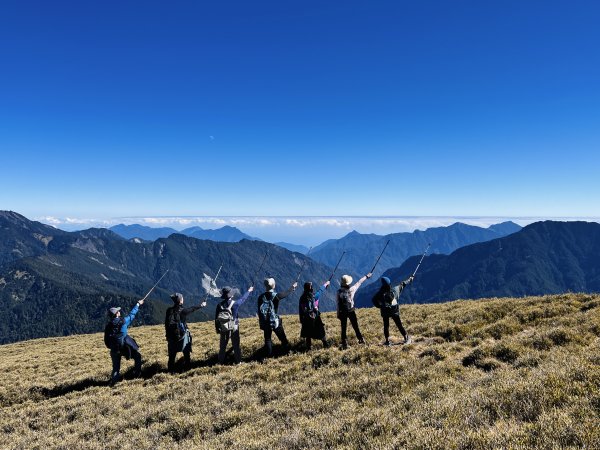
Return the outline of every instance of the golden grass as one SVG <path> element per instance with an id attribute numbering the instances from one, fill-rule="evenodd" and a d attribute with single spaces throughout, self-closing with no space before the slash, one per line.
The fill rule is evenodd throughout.
<path id="1" fill-rule="evenodd" d="M 600 448 L 600 296 L 573 295 L 452 302 L 447 304 L 403 306 L 404 321 L 415 340 L 415 345 L 382 347 L 382 321 L 376 309 L 358 310 L 359 322 L 370 346 L 353 345 L 348 351 L 321 348 L 318 342 L 308 354 L 298 350 L 262 363 L 251 359 L 263 343 L 256 319 L 241 320 L 243 364 L 239 366 L 214 366 L 219 342 L 212 323 L 191 324 L 194 340 L 194 369 L 174 376 L 166 373 L 166 344 L 161 326 L 133 327 L 130 332 L 142 346 L 145 379 L 127 380 L 112 388 L 106 387 L 111 363 L 100 334 L 47 339 L 0 346 L 0 448 L 128 449 L 153 448 L 430 448 L 449 449 L 528 448 Z M 293 344 L 300 343 L 297 316 L 284 317 L 285 329 Z M 339 344 L 339 323 L 331 313 L 324 316 L 330 339 Z M 131 368 L 131 362 L 124 362 L 123 370 Z"/>

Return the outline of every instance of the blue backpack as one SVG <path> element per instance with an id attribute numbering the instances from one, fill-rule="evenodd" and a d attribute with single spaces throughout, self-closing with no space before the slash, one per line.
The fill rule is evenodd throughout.
<path id="1" fill-rule="evenodd" d="M 279 318 L 275 311 L 274 304 L 272 300 L 276 295 L 276 293 L 273 293 L 271 298 L 267 298 L 267 292 L 261 296 L 262 300 L 259 304 L 258 314 L 259 320 L 259 325 L 261 330 L 270 329 L 274 330 L 278 328 L 280 323 Z"/>

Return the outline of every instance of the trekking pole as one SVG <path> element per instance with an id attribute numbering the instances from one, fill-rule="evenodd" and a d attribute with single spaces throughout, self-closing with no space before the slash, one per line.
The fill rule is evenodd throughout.
<path id="1" fill-rule="evenodd" d="M 385 245 L 381 253 L 377 259 L 373 267 L 370 272 L 371 273 L 373 273 L 376 267 L 384 253 L 390 241 L 391 240 L 388 240 Z"/>
<path id="2" fill-rule="evenodd" d="M 428 245 L 418 264 L 413 273 L 412 276 L 414 278 L 427 252 L 430 247 L 431 244 L 428 244 Z"/>
<path id="3" fill-rule="evenodd" d="M 211 282 L 213 285 L 214 283 L 215 288 L 217 287 L 216 282 L 216 281 L 218 278 L 220 273 L 223 266 L 223 263 L 222 263 L 218 270 L 218 271 L 215 277 Z M 210 291 L 210 286 L 209 284 L 209 288 L 205 297 L 202 303 L 206 303 L 208 299 Z"/>
<path id="4" fill-rule="evenodd" d="M 265 263 L 269 253 L 268 249 L 265 255 L 259 268 L 255 274 L 253 278 L 251 287 L 254 287 L 256 282 L 256 278 L 260 272 L 264 264 Z"/>
<path id="5" fill-rule="evenodd" d="M 159 279 L 154 285 L 142 299 L 143 302 L 151 293 L 157 286 L 160 282 L 166 275 L 169 271 L 169 269 L 167 269 L 167 270 Z"/>
<path id="6" fill-rule="evenodd" d="M 340 258 L 333 271 L 331 275 L 328 280 L 330 283 L 338 267 L 341 262 L 342 259 L 346 252 L 344 251 L 340 257 Z"/>
<path id="7" fill-rule="evenodd" d="M 298 282 L 306 264 L 307 259 L 308 260 L 308 256 L 310 253 L 312 249 L 312 247 L 310 247 L 310 248 L 306 255 L 305 255 L 307 258 L 304 260 L 300 270 L 296 278 L 296 283 Z"/>

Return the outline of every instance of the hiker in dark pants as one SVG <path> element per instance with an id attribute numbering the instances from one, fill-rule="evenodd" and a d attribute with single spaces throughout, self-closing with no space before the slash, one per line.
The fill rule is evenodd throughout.
<path id="1" fill-rule="evenodd" d="M 178 352 L 183 352 L 184 358 L 184 366 L 187 371 L 191 366 L 192 338 L 191 334 L 187 325 L 187 319 L 188 315 L 206 306 L 206 300 L 196 306 L 183 308 L 184 299 L 182 293 L 174 293 L 171 297 L 174 305 L 167 309 L 165 319 L 165 328 L 166 338 L 168 345 L 168 370 L 171 374 L 175 372 L 175 360 Z"/>
<path id="2" fill-rule="evenodd" d="M 404 328 L 400 317 L 398 300 L 404 288 L 412 282 L 414 278 L 412 276 L 395 287 L 391 287 L 391 280 L 387 277 L 381 277 L 381 288 L 375 295 L 372 300 L 374 305 L 379 308 L 383 319 L 385 341 L 384 345 L 388 346 L 391 345 L 389 339 L 389 320 L 392 319 L 398 328 L 404 338 L 404 344 L 409 344 L 413 341 Z"/>
<path id="3" fill-rule="evenodd" d="M 221 291 L 223 301 L 217 305 L 215 317 L 215 323 L 216 331 L 220 336 L 220 346 L 218 358 L 219 363 L 223 364 L 225 360 L 227 344 L 231 338 L 234 355 L 235 364 L 241 364 L 241 355 L 239 325 L 239 309 L 249 297 L 255 287 L 250 287 L 246 293 L 237 300 L 233 300 L 233 293 L 231 287 L 224 287 Z"/>
<path id="4" fill-rule="evenodd" d="M 264 344 L 265 354 L 267 357 L 272 355 L 272 333 L 274 332 L 281 342 L 286 353 L 289 349 L 289 343 L 286 336 L 281 319 L 278 314 L 279 302 L 296 290 L 298 282 L 296 282 L 286 291 L 282 293 L 275 293 L 276 281 L 272 278 L 264 279 L 264 285 L 267 291 L 260 295 L 258 299 L 258 306 L 259 326 L 264 332 Z M 269 311 L 270 319 L 264 315 L 266 311 Z"/>
<path id="5" fill-rule="evenodd" d="M 299 314 L 301 326 L 301 337 L 305 338 L 307 351 L 311 349 L 312 339 L 320 339 L 323 343 L 323 347 L 326 348 L 329 346 L 327 342 L 325 328 L 320 315 L 320 311 L 318 310 L 319 300 L 324 291 L 328 288 L 330 282 L 326 281 L 315 294 L 312 283 L 307 281 L 304 285 L 304 291 L 299 300 Z"/>
<path id="6" fill-rule="evenodd" d="M 372 276 L 372 273 L 368 273 L 351 286 L 353 280 L 350 275 L 343 275 L 341 279 L 341 286 L 337 293 L 337 316 L 341 323 L 341 345 L 343 349 L 347 349 L 347 321 L 349 319 L 358 340 L 361 345 L 366 343 L 360 331 L 354 305 L 354 296 L 359 287 L 368 279 Z"/>
<path id="7" fill-rule="evenodd" d="M 110 350 L 110 354 L 112 362 L 112 369 L 110 381 L 110 385 L 112 386 L 119 381 L 120 375 L 121 357 L 125 357 L 128 361 L 131 357 L 134 361 L 134 377 L 139 377 L 141 373 L 142 359 L 138 345 L 133 338 L 128 335 L 128 330 L 144 300 L 139 300 L 127 316 L 122 317 L 120 307 L 113 307 L 109 309 L 109 321 L 105 328 L 104 337 L 105 344 Z"/>

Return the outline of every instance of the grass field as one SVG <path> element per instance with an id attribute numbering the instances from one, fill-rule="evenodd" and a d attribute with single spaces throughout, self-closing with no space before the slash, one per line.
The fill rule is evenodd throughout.
<path id="1" fill-rule="evenodd" d="M 167 375 L 165 334 L 161 326 L 135 327 L 129 332 L 140 343 L 144 361 L 144 378 L 120 382 L 115 389 L 106 386 L 110 371 L 110 359 L 100 334 L 47 339 L 0 346 L 0 448 L 39 449 L 242 448 L 421 448 L 452 449 L 523 448 L 600 448 L 600 296 L 570 294 L 558 296 L 450 302 L 446 304 L 403 306 L 403 321 L 416 342 L 412 345 L 384 347 L 380 314 L 376 309 L 358 310 L 359 321 L 369 346 L 358 346 L 350 330 L 350 350 L 321 349 L 318 342 L 308 354 L 301 349 L 297 316 L 284 317 L 285 328 L 296 350 L 263 363 L 255 359 L 263 339 L 255 318 L 241 321 L 242 352 L 245 362 L 239 366 L 215 366 L 218 339 L 212 323 L 191 324 L 194 340 L 193 369 L 177 375 Z M 339 344 L 339 323 L 333 314 L 324 314 L 330 340 Z M 132 362 L 123 362 L 126 378 Z"/>

